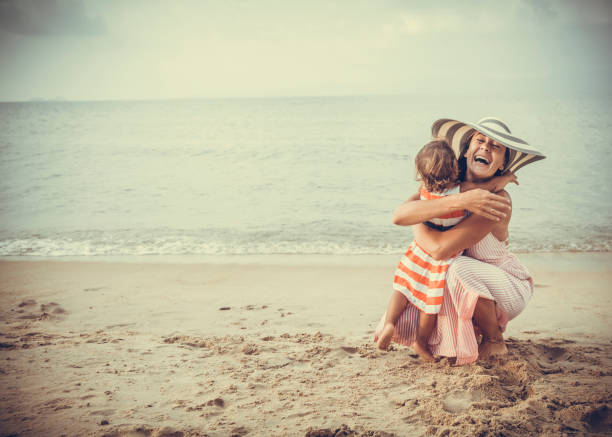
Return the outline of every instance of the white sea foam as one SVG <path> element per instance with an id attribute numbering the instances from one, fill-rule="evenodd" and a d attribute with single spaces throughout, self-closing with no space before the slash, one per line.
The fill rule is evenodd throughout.
<path id="1" fill-rule="evenodd" d="M 364 241 L 345 242 L 320 240 L 304 241 L 275 240 L 261 241 L 214 240 L 210 240 L 189 236 L 177 236 L 141 238 L 137 237 L 129 239 L 102 233 L 93 238 L 77 239 L 70 237 L 7 239 L 0 241 L 0 256 L 60 257 L 112 256 L 187 255 L 246 255 L 269 254 L 326 254 L 349 255 L 382 254 L 401 254 L 406 249 L 405 245 L 389 243 L 369 244 Z M 580 244 L 571 243 L 565 245 L 536 242 L 510 243 L 510 249 L 515 252 L 561 252 L 566 251 L 575 252 L 612 251 L 611 241 L 599 241 L 584 241 Z"/>

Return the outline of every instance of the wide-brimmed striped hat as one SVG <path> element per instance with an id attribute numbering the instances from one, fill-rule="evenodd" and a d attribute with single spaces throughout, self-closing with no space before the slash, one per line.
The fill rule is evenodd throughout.
<path id="1" fill-rule="evenodd" d="M 456 153 L 457 158 L 461 157 L 465 151 L 461 150 L 469 138 L 473 135 L 475 130 L 500 143 L 510 149 L 509 157 L 504 167 L 504 171 L 509 170 L 514 173 L 522 167 L 528 164 L 545 158 L 543 154 L 530 145 L 522 139 L 512 135 L 511 131 L 506 123 L 499 119 L 492 117 L 486 117 L 475 123 L 466 123 L 450 119 L 440 119 L 434 122 L 432 126 L 432 134 L 434 138 L 439 137 L 445 137 Z"/>

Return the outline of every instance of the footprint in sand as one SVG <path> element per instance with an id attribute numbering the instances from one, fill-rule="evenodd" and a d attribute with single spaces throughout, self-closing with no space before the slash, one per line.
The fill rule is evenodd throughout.
<path id="1" fill-rule="evenodd" d="M 43 315 L 33 314 L 27 314 L 25 315 L 17 317 L 20 319 L 29 320 L 37 319 Z"/>
<path id="2" fill-rule="evenodd" d="M 44 313 L 60 314 L 64 314 L 67 312 L 58 304 L 54 302 L 50 302 L 49 304 L 41 304 L 40 306 L 40 310 Z"/>
<path id="3" fill-rule="evenodd" d="M 98 410 L 89 412 L 89 415 L 105 416 L 106 417 L 111 416 L 115 414 L 116 410 L 112 409 L 107 409 L 103 410 Z"/>
<path id="4" fill-rule="evenodd" d="M 582 421 L 586 423 L 590 431 L 596 433 L 604 433 L 609 432 L 612 428 L 612 416 L 610 413 L 610 408 L 604 405 L 587 412 L 582 416 Z"/>
<path id="5" fill-rule="evenodd" d="M 468 409 L 473 403 L 478 401 L 482 399 L 483 393 L 479 391 L 470 392 L 468 391 L 456 391 L 447 396 L 443 403 L 443 409 L 448 412 L 453 413 L 460 413 Z"/>
<path id="6" fill-rule="evenodd" d="M 106 326 L 106 329 L 110 329 L 127 327 L 128 326 L 134 325 L 137 323 L 121 323 L 119 324 L 115 324 Z"/>
<path id="7" fill-rule="evenodd" d="M 82 289 L 84 290 L 82 291 L 89 292 L 102 290 L 108 287 L 96 287 Z"/>
<path id="8" fill-rule="evenodd" d="M 232 430 L 230 434 L 233 437 L 241 437 L 248 434 L 248 429 L 247 429 L 244 427 L 237 427 L 233 429 Z"/>
<path id="9" fill-rule="evenodd" d="M 537 351 L 536 355 L 545 359 L 548 362 L 545 364 L 555 363 L 559 361 L 565 360 L 570 357 L 568 357 L 568 353 L 566 349 L 561 347 L 554 346 L 550 346 L 545 344 L 537 344 L 535 347 Z"/>
<path id="10" fill-rule="evenodd" d="M 336 348 L 325 348 L 326 352 L 323 354 L 325 358 L 328 358 L 332 360 L 331 363 L 336 364 L 341 360 L 348 358 L 352 358 L 352 355 L 356 353 L 359 350 L 355 347 L 344 346 L 340 346 Z"/>
<path id="11" fill-rule="evenodd" d="M 42 320 L 63 318 L 66 313 L 66 310 L 62 308 L 57 302 L 51 302 L 47 304 L 41 304 L 38 311 L 33 308 L 36 304 L 35 300 L 32 299 L 21 302 L 18 306 L 20 309 L 16 312 L 23 314 L 17 318 L 27 320 Z M 26 308 L 28 312 L 26 314 Z"/>
<path id="12" fill-rule="evenodd" d="M 260 306 L 256 305 L 250 304 L 246 306 L 241 308 L 241 309 L 250 311 L 255 310 L 267 309 L 268 307 L 268 305 L 262 305 Z"/>
<path id="13" fill-rule="evenodd" d="M 120 427 L 104 433 L 104 436 L 111 437 L 152 437 L 150 436 L 159 437 L 180 437 L 186 435 L 191 435 L 196 432 L 192 430 L 185 432 L 169 426 L 161 428 L 154 428 L 147 426 L 139 426 L 135 427 Z M 108 425 L 108 421 L 103 421 L 105 425 Z"/>

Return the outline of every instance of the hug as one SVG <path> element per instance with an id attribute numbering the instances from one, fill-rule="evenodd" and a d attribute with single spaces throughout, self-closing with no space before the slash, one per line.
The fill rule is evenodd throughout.
<path id="1" fill-rule="evenodd" d="M 455 357 L 457 365 L 472 363 L 477 360 L 507 353 L 503 335 L 507 323 L 523 311 L 533 294 L 533 280 L 529 272 L 507 248 L 509 237 L 508 229 L 512 213 L 511 197 L 503 188 L 510 182 L 518 184 L 515 174 L 521 167 L 546 157 L 525 141 L 514 135 L 506 123 L 496 118 L 487 117 L 476 123 L 465 123 L 448 119 L 437 120 L 432 127 L 433 140 L 422 148 L 415 160 L 417 175 L 422 184 L 419 191 L 396 209 L 393 220 L 396 225 L 413 227 L 414 240 L 398 264 L 393 283 L 393 291 L 388 308 L 376 329 L 375 338 L 380 349 L 387 349 L 391 342 L 411 346 L 425 361 L 433 361 L 435 356 Z"/>

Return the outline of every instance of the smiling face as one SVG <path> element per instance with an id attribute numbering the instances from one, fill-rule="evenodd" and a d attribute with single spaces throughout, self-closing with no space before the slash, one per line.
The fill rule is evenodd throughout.
<path id="1" fill-rule="evenodd" d="M 505 162 L 506 148 L 504 145 L 478 132 L 472 138 L 464 155 L 466 159 L 466 167 L 465 180 L 476 182 L 488 179 L 495 175 L 497 170 L 503 170 Z"/>

